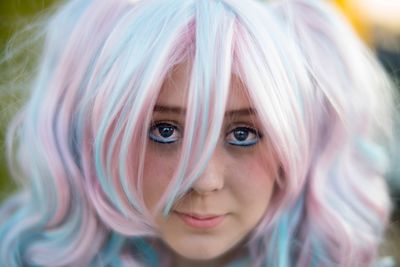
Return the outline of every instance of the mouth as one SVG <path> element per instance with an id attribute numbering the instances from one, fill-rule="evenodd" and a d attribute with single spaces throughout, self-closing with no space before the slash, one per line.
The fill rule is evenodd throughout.
<path id="1" fill-rule="evenodd" d="M 225 214 L 221 215 L 217 215 L 211 214 L 207 215 L 203 215 L 191 213 L 184 213 L 178 212 L 174 211 L 182 221 L 188 226 L 192 228 L 201 229 L 209 229 L 217 227 L 224 220 L 226 216 Z"/>

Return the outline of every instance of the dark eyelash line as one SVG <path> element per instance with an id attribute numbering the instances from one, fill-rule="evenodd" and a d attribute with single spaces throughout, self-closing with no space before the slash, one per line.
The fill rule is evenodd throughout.
<path id="1" fill-rule="evenodd" d="M 255 128 L 247 126 L 235 126 L 237 127 L 232 127 L 232 129 L 228 131 L 229 132 L 225 135 L 227 135 L 232 132 L 232 131 L 236 129 L 241 128 L 248 130 L 254 134 L 261 138 L 263 137 L 262 133 Z"/>
<path id="2" fill-rule="evenodd" d="M 177 122 L 173 121 L 154 121 L 150 127 L 148 137 L 153 141 L 157 143 L 164 144 L 173 144 L 179 141 L 183 136 L 183 130 L 179 127 Z M 229 135 L 234 134 L 234 130 L 244 130 L 255 136 L 255 139 L 251 141 L 241 140 L 243 141 L 232 141 L 224 140 L 229 145 L 240 147 L 249 147 L 255 145 L 263 138 L 263 134 L 255 128 L 247 126 L 244 122 L 238 122 L 240 123 L 231 124 L 231 126 L 226 128 L 230 129 L 225 135 L 225 140 Z M 167 139 L 171 136 L 165 137 L 161 137 L 157 136 L 152 132 L 162 125 L 164 125 L 167 127 L 171 127 L 173 130 L 172 136 L 177 131 L 179 136 L 174 139 L 170 140 L 162 140 L 162 138 Z M 245 137 L 247 138 L 249 134 Z"/>

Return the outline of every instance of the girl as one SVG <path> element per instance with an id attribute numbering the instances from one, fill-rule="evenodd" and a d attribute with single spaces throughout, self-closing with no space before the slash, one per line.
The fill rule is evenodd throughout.
<path id="1" fill-rule="evenodd" d="M 70 0 L 49 20 L 43 53 L 30 98 L 10 128 L 9 141 L 11 169 L 22 187 L 2 205 L 0 228 L 0 266 L 190 266 L 372 266 L 390 213 L 390 203 L 383 175 L 387 169 L 393 115 L 391 87 L 382 70 L 340 16 L 325 3 L 315 0 L 294 0 L 263 3 L 252 0 Z"/>

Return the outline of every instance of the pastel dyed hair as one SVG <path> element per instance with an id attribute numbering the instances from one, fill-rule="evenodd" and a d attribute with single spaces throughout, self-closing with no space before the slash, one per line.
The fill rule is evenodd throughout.
<path id="1" fill-rule="evenodd" d="M 203 171 L 215 148 L 222 123 L 232 75 L 240 79 L 266 133 L 277 165 L 276 189 L 265 217 L 253 232 L 246 246 L 252 266 L 286 267 L 297 266 L 370 266 L 377 256 L 377 249 L 388 221 L 390 202 L 384 178 L 389 162 L 387 147 L 390 141 L 392 118 L 391 86 L 381 68 L 338 13 L 322 1 L 311 0 L 276 1 L 265 3 L 249 0 L 157 0 L 139 1 L 117 0 L 73 0 L 66 3 L 49 21 L 37 79 L 31 84 L 32 94 L 10 128 L 8 143 L 11 169 L 22 188 L 2 205 L 0 221 L 0 266 L 158 266 L 167 262 L 168 254 L 148 240 L 157 239 L 157 230 L 151 212 L 144 205 L 142 190 L 144 156 L 152 112 L 163 83 L 175 67 L 190 61 L 190 84 L 187 90 L 187 111 L 181 157 L 174 175 L 157 208 L 167 216 L 174 202 L 184 195 Z"/>

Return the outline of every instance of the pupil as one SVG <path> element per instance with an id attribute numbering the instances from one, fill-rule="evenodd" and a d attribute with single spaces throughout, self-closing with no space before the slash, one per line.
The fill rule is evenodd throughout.
<path id="1" fill-rule="evenodd" d="M 174 128 L 172 127 L 164 126 L 160 126 L 158 129 L 160 134 L 163 138 L 167 138 L 171 136 L 172 136 L 173 132 L 174 132 Z"/>
<path id="2" fill-rule="evenodd" d="M 249 134 L 249 132 L 245 130 L 241 129 L 237 130 L 234 133 L 235 138 L 239 141 L 245 141 L 247 138 Z"/>

